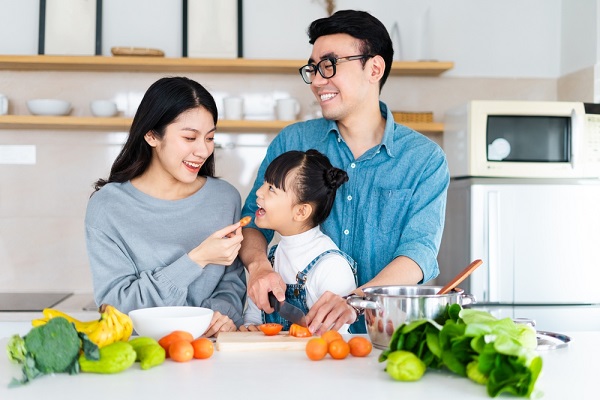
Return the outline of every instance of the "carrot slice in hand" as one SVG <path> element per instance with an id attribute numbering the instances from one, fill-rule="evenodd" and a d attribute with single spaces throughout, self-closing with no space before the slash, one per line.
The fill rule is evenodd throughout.
<path id="1" fill-rule="evenodd" d="M 240 219 L 242 220 L 239 221 L 240 225 L 240 227 L 243 227 L 247 225 L 251 222 L 252 218 L 250 216 L 246 216 Z"/>

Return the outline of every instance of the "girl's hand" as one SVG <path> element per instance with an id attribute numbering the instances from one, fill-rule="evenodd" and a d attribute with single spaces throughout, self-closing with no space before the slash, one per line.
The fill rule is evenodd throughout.
<path id="1" fill-rule="evenodd" d="M 313 335 L 321 335 L 329 330 L 339 330 L 345 324 L 350 324 L 355 322 L 357 318 L 355 309 L 348 305 L 345 299 L 338 295 L 327 290 L 310 309 L 306 316 L 309 329 Z"/>
<path id="2" fill-rule="evenodd" d="M 203 267 L 209 264 L 227 265 L 231 265 L 237 257 L 243 238 L 239 221 L 222 229 L 214 233 L 206 239 L 198 246 L 189 252 L 189 257 L 199 265 Z M 234 231 L 236 235 L 226 236 Z"/>
<path id="3" fill-rule="evenodd" d="M 224 315 L 219 312 L 215 311 L 212 318 L 211 322 L 207 330 L 203 336 L 206 337 L 217 336 L 219 332 L 227 332 L 236 331 L 237 329 L 233 321 L 226 315 Z"/>
<path id="4" fill-rule="evenodd" d="M 238 330 L 241 332 L 252 332 L 259 331 L 259 328 L 255 325 L 241 325 Z"/>

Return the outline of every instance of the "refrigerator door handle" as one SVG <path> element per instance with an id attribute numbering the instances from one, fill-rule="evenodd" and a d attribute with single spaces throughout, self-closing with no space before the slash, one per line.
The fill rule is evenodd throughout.
<path id="1" fill-rule="evenodd" d="M 488 221 L 487 226 L 488 230 L 487 234 L 488 238 L 488 297 L 487 301 L 492 302 L 500 301 L 499 296 L 500 273 L 499 262 L 500 255 L 499 248 L 499 240 L 500 234 L 499 230 L 500 226 L 499 221 L 500 221 L 499 194 L 497 191 L 490 191 L 488 194 L 488 208 L 487 217 Z"/>

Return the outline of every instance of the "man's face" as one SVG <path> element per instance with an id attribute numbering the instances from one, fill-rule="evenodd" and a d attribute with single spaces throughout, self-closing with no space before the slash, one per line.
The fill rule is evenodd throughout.
<path id="1" fill-rule="evenodd" d="M 317 72 L 310 85 L 312 91 L 320 105 L 325 118 L 339 121 L 356 111 L 361 109 L 362 104 L 366 99 L 371 86 L 369 80 L 370 63 L 371 59 L 367 59 L 365 69 L 361 60 L 348 61 L 336 65 L 336 72 L 334 76 L 328 79 L 324 78 Z M 320 37 L 315 41 L 309 62 L 316 64 L 326 58 L 339 58 L 353 56 L 362 54 L 359 49 L 360 41 L 347 34 L 334 34 Z"/>

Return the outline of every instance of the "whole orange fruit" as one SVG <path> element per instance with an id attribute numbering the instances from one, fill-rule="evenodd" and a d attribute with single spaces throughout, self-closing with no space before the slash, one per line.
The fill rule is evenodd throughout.
<path id="1" fill-rule="evenodd" d="M 307 342 L 305 350 L 306 354 L 309 359 L 316 361 L 323 359 L 327 355 L 328 351 L 328 343 L 322 338 L 312 338 Z"/>
<path id="2" fill-rule="evenodd" d="M 214 346 L 211 340 L 207 338 L 203 338 L 201 337 L 191 342 L 193 349 L 194 349 L 194 353 L 193 357 L 197 359 L 206 359 L 211 357 L 214 352 Z"/>
<path id="3" fill-rule="evenodd" d="M 337 359 L 343 359 L 347 357 L 350 351 L 350 348 L 347 342 L 342 339 L 334 339 L 328 346 L 328 351 L 332 358 Z"/>
<path id="4" fill-rule="evenodd" d="M 352 337 L 348 342 L 350 349 L 350 355 L 357 357 L 364 357 L 371 353 L 372 348 L 372 344 L 367 338 L 363 337 Z"/>

